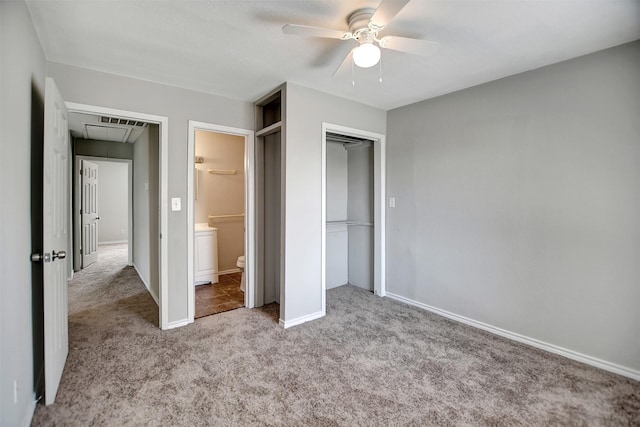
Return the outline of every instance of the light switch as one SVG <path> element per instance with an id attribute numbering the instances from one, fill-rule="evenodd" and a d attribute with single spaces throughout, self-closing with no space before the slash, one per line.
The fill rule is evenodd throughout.
<path id="1" fill-rule="evenodd" d="M 180 211 L 181 209 L 181 200 L 178 196 L 178 198 L 173 198 L 171 199 L 171 203 L 172 211 Z"/>
<path id="2" fill-rule="evenodd" d="M 396 206 L 396 201 L 395 197 L 389 197 L 389 208 L 395 208 Z"/>

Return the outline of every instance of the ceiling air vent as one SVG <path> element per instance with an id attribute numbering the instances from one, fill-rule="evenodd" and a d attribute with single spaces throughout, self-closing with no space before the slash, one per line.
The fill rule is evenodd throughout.
<path id="1" fill-rule="evenodd" d="M 122 125 L 135 126 L 145 128 L 148 126 L 148 123 L 127 119 L 113 117 L 101 116 L 100 118 L 100 122 L 103 123 L 118 124 Z"/>

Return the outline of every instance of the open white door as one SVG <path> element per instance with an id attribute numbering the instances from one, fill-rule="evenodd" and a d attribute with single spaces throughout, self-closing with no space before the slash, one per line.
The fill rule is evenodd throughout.
<path id="1" fill-rule="evenodd" d="M 81 195 L 81 214 L 82 222 L 81 226 L 82 242 L 81 248 L 82 260 L 82 269 L 98 260 L 98 222 L 100 218 L 98 215 L 98 164 L 85 160 L 81 160 L 81 186 L 82 190 Z"/>
<path id="2" fill-rule="evenodd" d="M 68 251 L 68 213 L 69 199 L 68 188 L 69 146 L 68 113 L 64 102 L 53 80 L 47 77 L 45 92 L 45 105 L 43 187 L 43 207 L 44 315 L 45 391 L 45 403 L 48 405 L 54 402 L 68 353 L 68 324 L 66 266 L 65 258 Z"/>

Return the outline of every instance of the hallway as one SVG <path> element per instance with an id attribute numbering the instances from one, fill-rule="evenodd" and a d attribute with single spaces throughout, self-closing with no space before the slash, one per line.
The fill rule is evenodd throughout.
<path id="1" fill-rule="evenodd" d="M 126 243 L 122 244 L 116 244 L 98 245 L 98 261 L 75 273 L 73 278 L 68 287 L 68 294 L 70 333 L 72 333 L 72 323 L 76 322 L 82 322 L 83 313 L 89 310 L 98 310 L 105 304 L 112 304 L 140 294 L 146 294 L 151 298 L 134 268 L 127 265 L 128 252 Z M 157 326 L 157 308 L 156 315 L 149 321 Z"/>

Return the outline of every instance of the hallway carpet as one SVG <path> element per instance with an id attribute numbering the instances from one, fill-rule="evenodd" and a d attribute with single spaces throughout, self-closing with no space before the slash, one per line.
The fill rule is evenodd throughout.
<path id="1" fill-rule="evenodd" d="M 272 309 L 239 309 L 203 318 L 186 327 L 165 331 L 158 330 L 158 308 L 130 266 L 109 265 L 103 257 L 100 264 L 77 275 L 70 287 L 70 352 L 55 405 L 38 405 L 33 421 L 33 426 L 142 425 L 167 426 L 287 425 L 291 426 L 376 425 L 638 425 L 640 418 L 640 383 L 462 325 L 409 306 L 376 296 L 355 287 L 345 286 L 327 291 L 327 317 L 284 331 L 278 324 Z M 95 272 L 100 268 L 105 278 Z"/>

